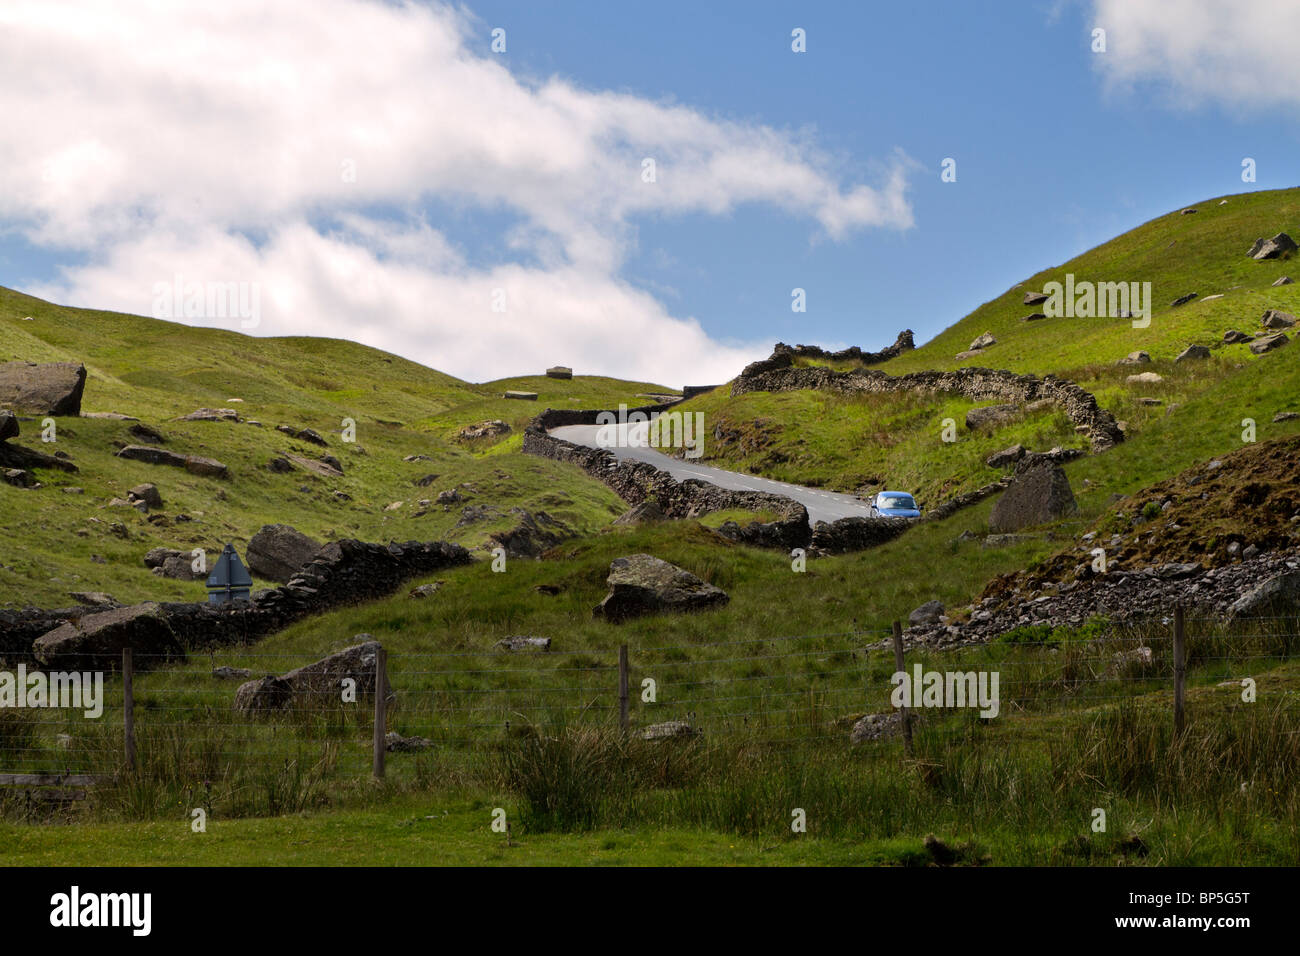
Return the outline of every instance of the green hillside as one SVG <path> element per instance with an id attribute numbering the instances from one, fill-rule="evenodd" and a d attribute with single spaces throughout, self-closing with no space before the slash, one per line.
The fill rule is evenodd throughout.
<path id="1" fill-rule="evenodd" d="M 1109 486 L 1139 474 L 1151 480 L 1163 473 L 1156 464 L 1183 453 L 1205 457 L 1240 445 L 1243 417 L 1257 420 L 1260 440 L 1292 429 L 1270 424 L 1275 412 L 1295 408 L 1300 385 L 1293 348 L 1255 356 L 1247 344 L 1223 345 L 1223 334 L 1230 329 L 1258 335 L 1265 309 L 1300 312 L 1300 282 L 1276 287 L 1271 283 L 1291 272 L 1300 281 L 1300 261 L 1249 259 L 1246 254 L 1255 239 L 1286 231 L 1300 236 L 1300 188 L 1214 198 L 1193 205 L 1194 215 L 1176 211 L 1144 224 L 1057 267 L 1039 273 L 978 308 L 931 341 L 876 367 L 892 375 L 925 370 L 978 366 L 1071 379 L 1087 389 L 1126 427 L 1128 450 L 1073 467 Z M 1031 414 L 989 435 L 965 430 L 965 411 L 979 403 L 948 396 L 897 395 L 841 396 L 818 392 L 751 393 L 732 398 L 724 387 L 681 406 L 704 412 L 709 431 L 703 461 L 782 480 L 849 491 L 888 487 L 913 490 L 925 506 L 992 481 L 1001 473 L 983 464 L 990 453 L 1018 442 L 1041 452 L 1053 447 L 1087 447 L 1062 414 L 1051 410 Z M 1128 318 L 1051 318 L 1027 322 L 1021 319 L 1043 307 L 1023 305 L 1024 295 L 1068 273 L 1079 282 L 1150 281 L 1153 307 L 1149 328 L 1135 329 Z M 975 358 L 955 359 L 984 331 L 998 341 Z M 1210 359 L 1173 361 L 1191 343 L 1210 347 Z M 1140 349 L 1153 360 L 1141 366 L 1118 366 L 1115 362 Z M 1155 372 L 1164 380 L 1154 384 L 1127 384 L 1127 377 L 1138 372 Z M 959 441 L 942 442 L 942 421 L 948 417 L 959 425 Z M 1187 431 L 1178 448 L 1166 448 L 1170 430 Z M 1175 309 L 1170 302 L 1191 291 L 1199 297 Z M 795 361 L 851 369 L 853 362 Z M 1128 464 L 1124 470 L 1107 463 L 1121 456 Z"/>
<path id="2" fill-rule="evenodd" d="M 56 443 L 41 443 L 39 420 L 25 420 L 17 443 L 48 453 L 69 454 L 80 472 L 38 471 L 43 487 L 29 491 L 0 485 L 0 523 L 6 531 L 0 562 L 0 605 L 65 606 L 72 591 L 103 590 L 121 601 L 201 598 L 201 585 L 155 577 L 142 564 L 143 555 L 153 547 L 218 550 L 228 540 L 240 546 L 265 523 L 288 523 L 321 540 L 353 536 L 366 540 L 451 539 L 472 548 L 519 521 L 510 508 L 545 511 L 579 533 L 596 530 L 625 508 L 606 487 L 558 464 L 518 454 L 519 430 L 541 408 L 646 402 L 637 394 L 670 391 L 662 386 L 581 375 L 571 381 L 531 377 L 476 385 L 357 343 L 319 338 L 260 338 L 129 315 L 57 306 L 8 289 L 0 289 L 0 360 L 76 361 L 88 367 L 82 414 L 113 412 L 136 418 L 165 435 L 167 449 L 214 458 L 230 467 L 225 481 L 115 457 L 118 447 L 139 441 L 128 432 L 132 421 L 87 417 L 58 419 Z M 268 471 L 266 463 L 285 452 L 313 460 L 327 452 L 343 464 L 342 478 L 322 477 L 302 468 L 283 474 Z M 164 501 L 161 520 L 109 502 L 144 481 L 158 485 Z M 515 431 L 502 440 L 460 441 L 460 428 L 493 417 L 507 421 Z M 200 407 L 235 409 L 241 422 L 177 421 Z M 327 439 L 328 449 L 301 441 L 275 430 L 281 425 L 313 429 Z M 505 388 L 538 391 L 538 402 L 503 400 Z M 420 504 L 456 488 L 464 501 L 454 505 Z M 465 506 L 492 509 L 460 528 Z M 343 419 L 356 422 L 356 442 L 341 440 Z M 414 483 L 430 474 L 438 476 L 425 486 Z"/>

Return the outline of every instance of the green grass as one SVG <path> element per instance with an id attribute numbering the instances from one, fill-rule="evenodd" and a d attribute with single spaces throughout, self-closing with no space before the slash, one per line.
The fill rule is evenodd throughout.
<path id="1" fill-rule="evenodd" d="M 1010 290 L 885 371 L 956 367 L 952 356 L 985 329 L 1000 339 L 980 364 L 1076 379 L 1127 425 L 1129 441 L 1066 465 L 1081 512 L 1002 547 L 983 547 L 992 500 L 858 554 L 819 558 L 797 574 L 788 555 L 725 543 L 706 525 L 765 516 L 735 512 L 637 527 L 608 525 L 627 506 L 577 469 L 519 454 L 521 426 L 540 409 L 644 404 L 663 387 L 594 377 L 555 381 L 536 374 L 475 386 L 347 341 L 260 338 L 56 306 L 0 289 L 8 358 L 85 361 L 90 371 L 84 408 L 132 413 L 167 433 L 170 448 L 216 457 L 232 467 L 226 482 L 113 458 L 127 424 L 95 419 L 61 419 L 58 443 L 82 473 L 42 472 L 38 491 L 0 487 L 6 550 L 0 558 L 0 604 L 65 604 L 68 590 L 108 590 L 121 600 L 193 597 L 198 588 L 149 576 L 139 561 L 148 548 L 239 545 L 263 523 L 286 522 L 320 538 L 451 539 L 473 546 L 512 521 L 510 506 L 549 511 L 579 534 L 538 561 L 511 560 L 502 574 L 483 561 L 436 574 L 443 587 L 424 601 L 398 595 L 302 621 L 250 648 L 234 648 L 137 678 L 141 772 L 97 792 L 91 806 L 50 820 L 0 799 L 5 862 L 197 863 L 926 864 L 925 834 L 933 832 L 966 864 L 1273 864 L 1300 858 L 1295 647 L 1258 634 L 1219 639 L 1193 631 L 1189 735 L 1172 740 L 1165 637 L 1089 623 L 1081 631 L 1023 631 L 987 647 L 911 655 L 929 668 L 1005 668 L 1006 712 L 991 724 L 961 713 L 922 722 L 912 762 L 894 741 L 851 747 L 844 738 L 855 714 L 886 710 L 892 654 L 870 647 L 924 600 L 937 599 L 958 615 L 993 576 L 1040 565 L 1104 514 L 1111 502 L 1241 446 L 1242 418 L 1254 418 L 1260 441 L 1298 433 L 1300 422 L 1272 424 L 1275 412 L 1300 409 L 1300 352 L 1292 345 L 1258 359 L 1241 346 L 1218 348 L 1208 362 L 1172 364 L 1186 343 L 1215 344 L 1228 327 L 1254 332 L 1264 307 L 1298 311 L 1298 286 L 1268 287 L 1293 264 L 1245 259 L 1253 238 L 1296 229 L 1300 192 L 1291 190 L 1205 201 L 1196 216 L 1164 216 Z M 987 436 L 962 428 L 970 402 L 942 396 L 727 395 L 723 388 L 682 406 L 706 413 L 706 461 L 804 484 L 847 490 L 886 485 L 916 491 L 924 507 L 997 478 L 983 458 L 1006 445 L 1083 447 L 1058 411 L 1034 413 Z M 386 784 L 368 780 L 370 716 L 366 707 L 324 706 L 271 722 L 237 718 L 230 706 L 235 686 L 209 677 L 213 663 L 279 673 L 348 645 L 362 632 L 385 643 L 398 696 L 389 728 L 435 739 L 432 752 L 392 755 Z M 634 552 L 654 553 L 727 590 L 732 601 L 717 611 L 610 625 L 592 618 L 612 559 Z M 34 770 L 118 769 L 121 687 L 113 680 L 105 720 L 0 721 L 0 744 Z M 1069 270 L 1079 279 L 1153 281 L 1158 310 L 1146 331 L 1116 319 L 1020 321 L 1022 293 Z M 612 732 L 619 644 L 630 646 L 633 727 L 686 715 L 706 732 L 693 741 L 653 745 Z M 319 430 L 346 467 L 343 479 L 274 474 L 261 467 L 277 452 L 321 453 L 274 430 L 281 423 Z M 160 527 L 106 502 L 142 480 L 159 484 L 171 524 Z M 1136 349 L 1150 350 L 1163 383 L 1134 389 L 1114 360 Z M 177 423 L 177 415 L 237 398 L 239 413 L 265 423 Z M 459 528 L 462 508 L 420 505 L 451 486 L 489 513 Z M 1136 639 L 1153 643 L 1156 664 L 1114 671 L 1114 653 Z M 505 419 L 512 434 L 469 446 L 459 428 L 486 419 Z M 550 653 L 502 652 L 493 645 L 510 634 L 552 637 Z M 1261 702 L 1246 706 L 1218 682 L 1248 674 L 1260 680 Z M 190 833 L 188 810 L 208 803 L 214 811 L 208 834 Z M 1225 297 L 1169 311 L 1167 301 L 1190 290 Z M 487 827 L 496 806 L 514 823 L 511 844 Z M 338 439 L 342 417 L 355 418 L 361 450 Z M 540 392 L 538 403 L 502 400 L 506 388 Z M 1096 806 L 1112 820 L 1106 835 L 1087 829 Z M 807 810 L 808 834 L 790 833 L 790 811 Z M 943 419 L 958 422 L 958 442 L 941 441 Z M 639 699 L 644 678 L 660 689 L 655 703 Z"/>

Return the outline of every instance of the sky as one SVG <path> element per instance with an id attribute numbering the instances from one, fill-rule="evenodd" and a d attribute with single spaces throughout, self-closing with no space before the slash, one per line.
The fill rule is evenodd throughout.
<path id="1" fill-rule="evenodd" d="M 259 335 L 322 335 L 364 342 L 474 382 L 537 372 L 550 365 L 674 386 L 723 382 L 779 342 L 880 349 L 909 327 L 921 343 L 1016 283 L 1158 215 L 1217 195 L 1296 185 L 1300 125 L 1300 3 L 1295 0 L 937 0 L 931 3 L 716 3 L 502 2 L 382 3 L 371 0 L 226 0 L 177 4 L 161 0 L 3 0 L 0 12 L 0 283 L 57 303 L 149 315 Z M 212 291 L 237 290 L 229 308 Z"/>

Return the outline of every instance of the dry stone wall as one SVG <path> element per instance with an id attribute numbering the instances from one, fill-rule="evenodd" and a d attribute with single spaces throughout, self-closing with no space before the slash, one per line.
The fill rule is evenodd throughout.
<path id="1" fill-rule="evenodd" d="M 982 368 L 966 368 L 950 371 L 926 371 L 891 376 L 879 370 L 865 368 L 842 372 L 820 367 L 792 367 L 789 353 L 782 353 L 784 364 L 775 352 L 772 359 L 749 366 L 732 385 L 732 396 L 759 391 L 773 392 L 815 389 L 847 393 L 921 391 L 958 394 L 974 400 L 991 400 L 1023 404 L 1045 399 L 1053 401 L 1076 426 L 1086 430 L 1094 452 L 1105 450 L 1123 441 L 1123 433 L 1111 414 L 1100 407 L 1093 395 L 1074 383 L 1048 375 L 1041 378 L 1032 375 Z"/>
<path id="2" fill-rule="evenodd" d="M 156 605 L 173 638 L 185 651 L 253 642 L 306 617 L 344 606 L 384 597 L 398 589 L 404 581 L 449 567 L 471 563 L 470 553 L 461 546 L 444 542 L 368 543 L 349 539 L 329 543 L 282 587 L 256 593 L 251 600 L 219 605 L 193 602 L 169 602 Z M 0 610 L 0 658 L 8 662 L 33 661 L 33 644 L 44 634 L 104 611 L 103 607 L 78 607 L 52 610 Z M 152 642 L 154 637 L 140 633 L 141 642 Z M 140 652 L 147 655 L 151 648 L 141 645 Z M 94 648 L 78 648 L 82 652 L 95 653 Z"/>

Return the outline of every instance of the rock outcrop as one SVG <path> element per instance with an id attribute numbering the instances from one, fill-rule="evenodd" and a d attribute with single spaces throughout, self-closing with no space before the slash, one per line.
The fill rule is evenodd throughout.
<path id="1" fill-rule="evenodd" d="M 265 525 L 250 538 L 246 551 L 246 560 L 249 570 L 260 577 L 282 583 L 288 582 L 296 572 L 314 558 L 321 548 L 321 543 L 285 524 Z"/>
<path id="2" fill-rule="evenodd" d="M 1028 455 L 1017 463 L 1014 479 L 996 503 L 990 516 L 990 530 L 996 533 L 1014 532 L 1026 527 L 1047 523 L 1077 512 L 1077 506 L 1067 477 L 1059 464 L 1042 456 Z"/>
<path id="3" fill-rule="evenodd" d="M 39 637 L 33 645 L 33 656 L 42 665 L 65 671 L 110 671 L 120 669 L 123 649 L 132 648 L 134 669 L 144 671 L 171 659 L 183 658 L 184 652 L 161 607 L 155 603 L 144 603 L 85 615 L 73 622 L 64 623 Z"/>
<path id="4" fill-rule="evenodd" d="M 86 377 L 86 366 L 76 363 L 38 363 L 22 361 L 0 362 L 0 404 L 17 412 L 35 415 L 66 416 L 79 416 Z"/>
<path id="5" fill-rule="evenodd" d="M 594 616 L 613 623 L 619 623 L 631 618 L 654 613 L 695 611 L 719 607 L 729 602 L 729 596 L 723 591 L 681 568 L 647 554 L 636 554 L 613 560 L 607 580 L 611 591 L 593 611 Z"/>
<path id="6" fill-rule="evenodd" d="M 1255 241 L 1247 255 L 1251 258 L 1257 260 L 1263 260 L 1279 258 L 1294 253 L 1297 249 L 1297 245 L 1287 233 L 1280 232 L 1270 239 L 1259 238 Z"/>
<path id="7" fill-rule="evenodd" d="M 293 707 L 326 708 L 341 704 L 346 681 L 353 682 L 357 702 L 374 697 L 377 684 L 379 642 L 372 639 L 369 634 L 359 634 L 356 638 L 365 640 L 316 662 L 290 671 L 280 676 L 267 676 L 242 684 L 236 691 L 234 709 L 248 715 L 264 714 Z"/>

